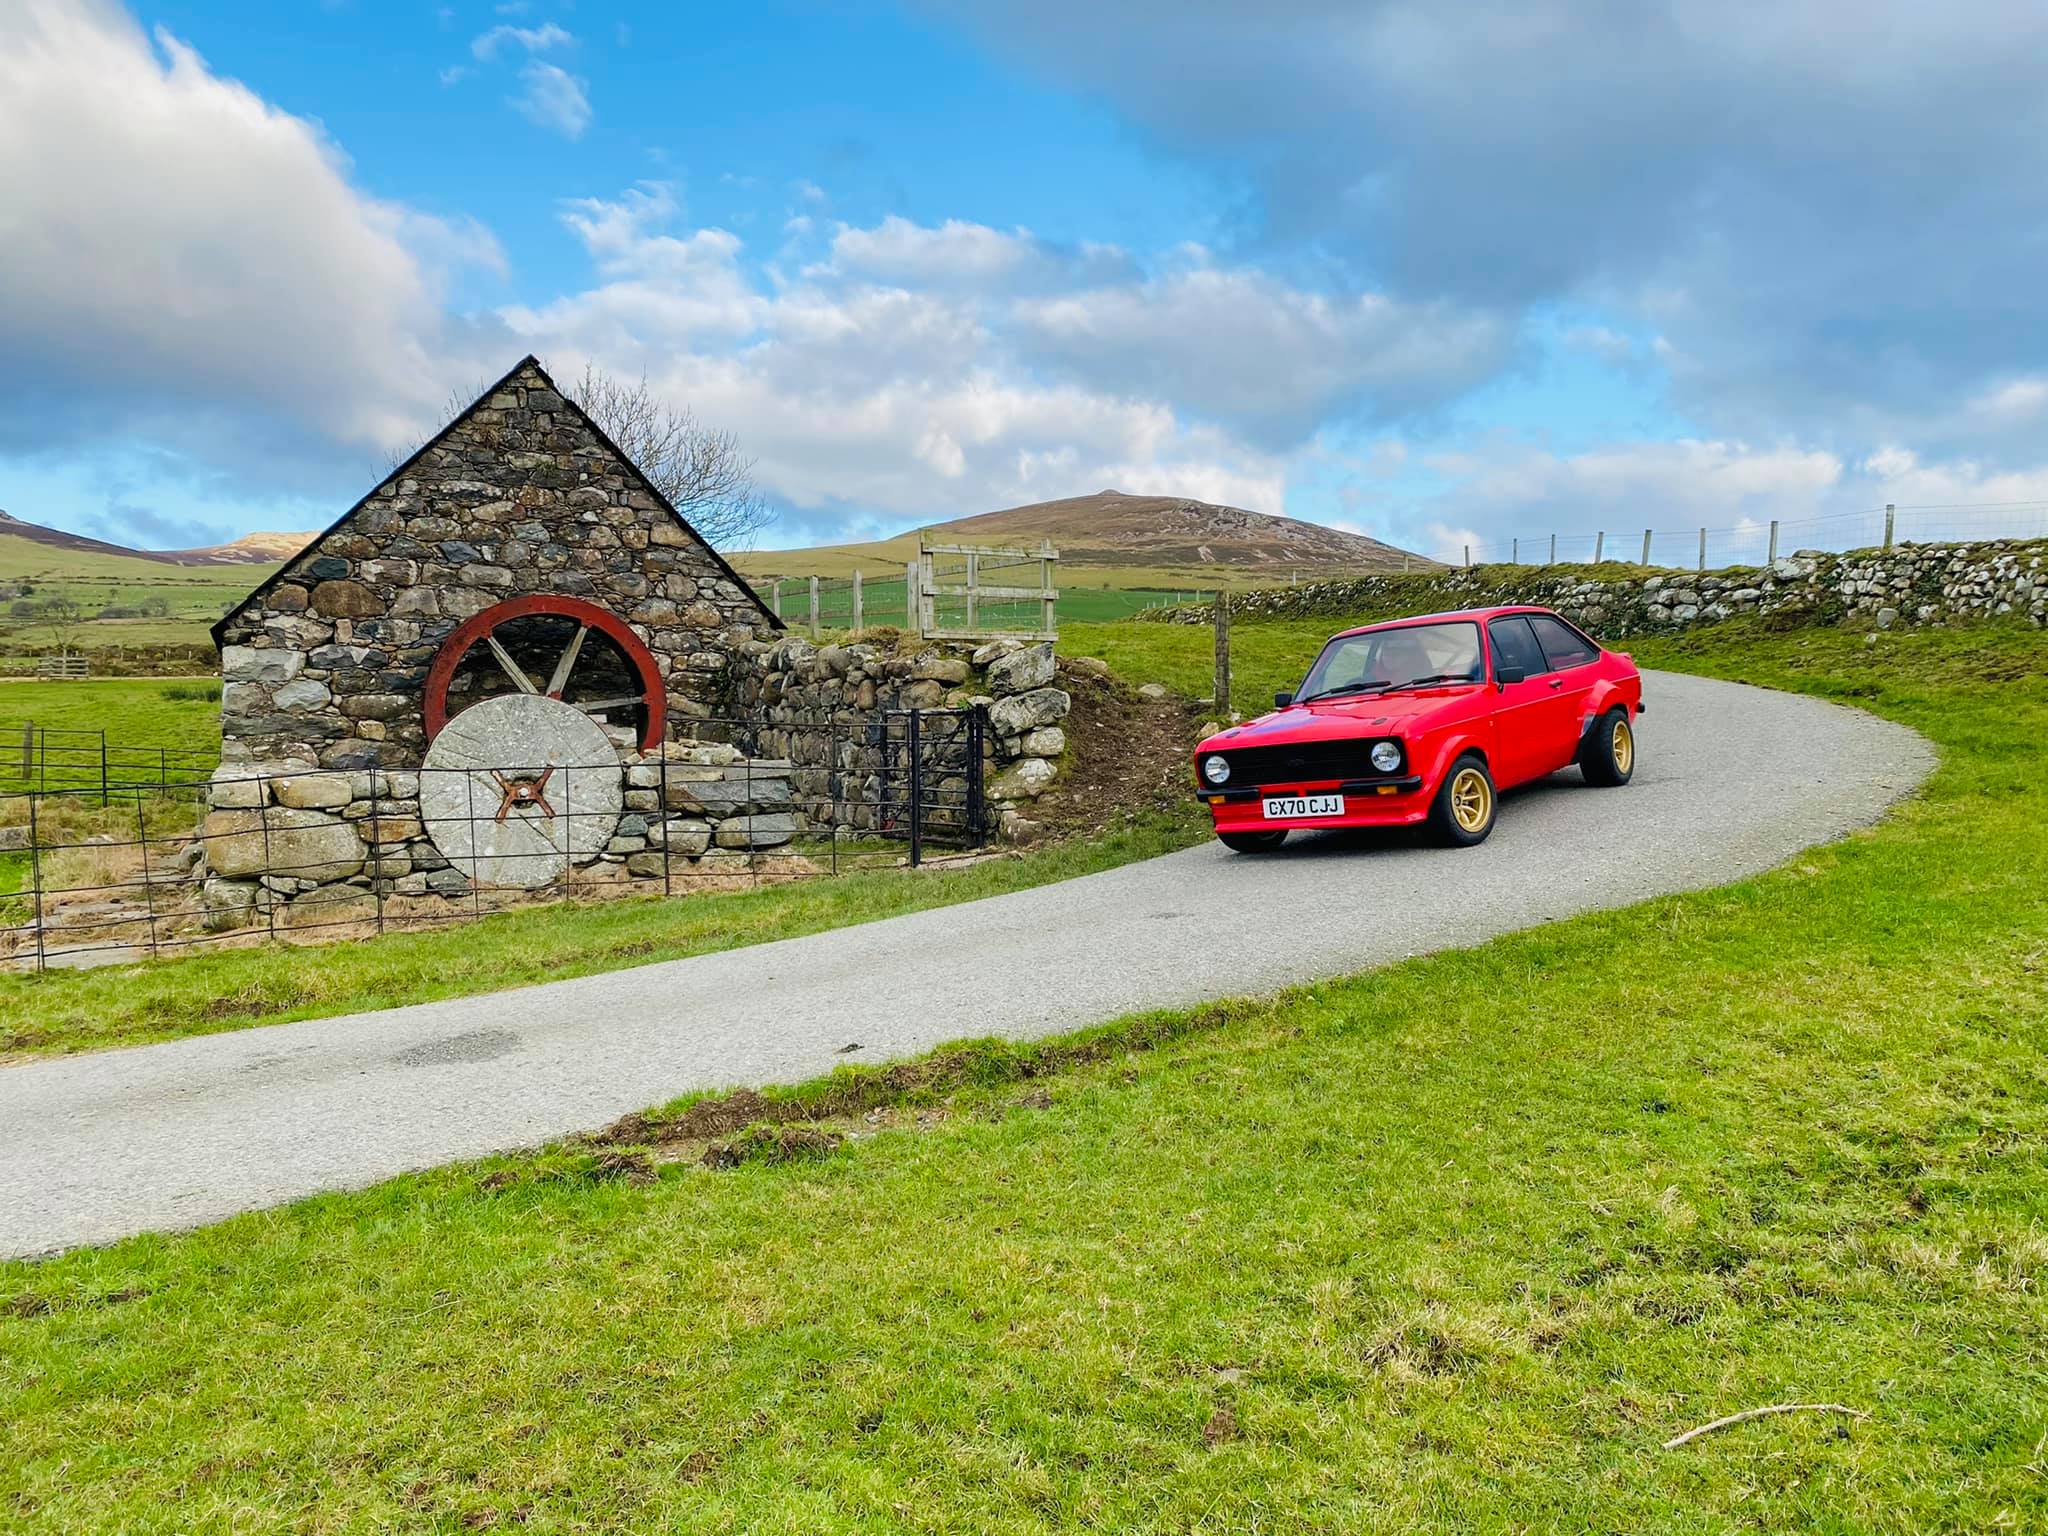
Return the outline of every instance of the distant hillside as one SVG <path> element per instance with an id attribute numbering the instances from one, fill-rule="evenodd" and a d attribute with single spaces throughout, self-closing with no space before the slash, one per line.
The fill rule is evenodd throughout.
<path id="1" fill-rule="evenodd" d="M 1062 566 L 1120 575 L 1122 585 L 1144 581 L 1234 584 L 1300 575 L 1433 567 L 1435 562 L 1369 537 L 1294 519 L 1175 497 L 1141 495 L 1105 490 L 1094 494 L 1020 506 L 948 521 L 874 543 L 757 552 L 737 557 L 742 571 L 759 576 L 837 575 L 859 566 L 874 570 L 911 559 L 920 535 L 928 541 L 1023 546 L 1050 540 L 1060 550 Z"/>
<path id="2" fill-rule="evenodd" d="M 311 533 L 256 532 L 222 545 L 176 550 L 142 550 L 28 522 L 0 510 L 0 536 L 83 556 L 114 557 L 176 566 L 274 565 L 292 557 L 315 536 Z"/>

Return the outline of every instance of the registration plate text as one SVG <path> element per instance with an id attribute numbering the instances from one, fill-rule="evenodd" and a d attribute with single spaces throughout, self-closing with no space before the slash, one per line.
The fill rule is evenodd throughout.
<path id="1" fill-rule="evenodd" d="M 1263 801 L 1263 814 L 1266 819 L 1285 819 L 1292 820 L 1344 815 L 1344 797 L 1340 794 L 1306 795 L 1265 797 Z"/>

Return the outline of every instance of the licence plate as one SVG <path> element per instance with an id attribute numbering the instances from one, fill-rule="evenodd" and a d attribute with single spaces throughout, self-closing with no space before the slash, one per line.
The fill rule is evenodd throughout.
<path id="1" fill-rule="evenodd" d="M 1344 814 L 1344 797 L 1340 794 L 1265 797 L 1263 801 L 1263 814 L 1266 819 L 1300 819 L 1340 816 Z"/>

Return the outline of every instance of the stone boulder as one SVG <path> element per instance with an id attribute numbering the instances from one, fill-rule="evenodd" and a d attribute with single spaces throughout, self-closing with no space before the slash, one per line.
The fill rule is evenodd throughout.
<path id="1" fill-rule="evenodd" d="M 987 786 L 987 795 L 992 801 L 1003 802 L 1036 797 L 1046 789 L 1056 776 L 1056 770 L 1052 764 L 1041 758 L 1027 757 L 1018 760 L 993 778 Z"/>
<path id="2" fill-rule="evenodd" d="M 989 691 L 998 699 L 1045 688 L 1054 680 L 1055 660 L 1052 645 L 1048 643 L 1019 650 L 996 659 L 988 666 Z"/>
<path id="3" fill-rule="evenodd" d="M 296 774 L 271 780 L 271 791 L 278 804 L 297 809 L 333 809 L 345 806 L 355 797 L 348 773 L 329 773 Z"/>
<path id="4" fill-rule="evenodd" d="M 716 829 L 716 843 L 723 848 L 766 848 L 779 846 L 788 842 L 803 828 L 802 818 L 790 813 L 773 813 L 738 816 L 724 821 Z"/>
<path id="5" fill-rule="evenodd" d="M 1000 737 L 1020 736 L 1038 727 L 1054 724 L 1066 717 L 1071 710 L 1071 696 L 1062 689 L 1040 687 L 1030 691 L 997 698 L 990 708 L 989 715 L 991 726 Z M 1020 657 L 1031 653 L 1019 652 Z"/>
<path id="6" fill-rule="evenodd" d="M 208 869 L 214 874 L 231 878 L 281 874 L 322 884 L 348 878 L 362 870 L 366 852 L 353 824 L 316 810 L 287 808 L 269 810 L 219 810 L 209 814 L 202 827 Z"/>

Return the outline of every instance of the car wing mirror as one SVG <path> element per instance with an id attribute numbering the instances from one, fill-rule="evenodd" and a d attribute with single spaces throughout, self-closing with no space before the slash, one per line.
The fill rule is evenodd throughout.
<path id="1" fill-rule="evenodd" d="M 1528 675 L 1525 669 L 1511 664 L 1498 664 L 1495 669 L 1495 681 L 1502 686 L 1524 682 Z"/>
<path id="2" fill-rule="evenodd" d="M 1295 695 L 1288 691 L 1277 691 L 1274 696 L 1275 708 L 1286 708 L 1293 703 Z"/>

